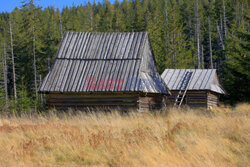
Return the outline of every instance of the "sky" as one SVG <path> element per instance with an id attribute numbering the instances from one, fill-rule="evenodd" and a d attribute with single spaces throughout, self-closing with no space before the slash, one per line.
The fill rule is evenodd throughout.
<path id="1" fill-rule="evenodd" d="M 57 8 L 61 9 L 66 6 L 72 6 L 72 4 L 75 4 L 77 6 L 81 4 L 86 4 L 89 0 L 38 0 L 34 0 L 35 4 L 40 6 L 44 8 L 48 7 L 49 6 L 53 6 Z M 23 4 L 21 2 L 24 0 L 0 0 L 0 12 L 11 12 L 15 7 L 19 7 Z M 104 0 L 94 0 L 97 2 L 101 2 Z M 113 3 L 116 0 L 108 0 Z M 93 0 L 90 0 L 91 3 Z"/>

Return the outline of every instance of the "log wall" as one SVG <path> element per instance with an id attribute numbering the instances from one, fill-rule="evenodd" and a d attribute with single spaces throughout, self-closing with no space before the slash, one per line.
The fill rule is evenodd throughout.
<path id="1" fill-rule="evenodd" d="M 186 96 L 182 104 L 183 105 L 187 105 L 194 108 L 203 107 L 208 108 L 206 107 L 214 106 L 218 105 L 219 99 L 219 95 L 210 91 L 205 90 L 203 91 L 187 91 Z M 167 101 L 167 105 L 169 105 L 173 106 L 176 98 L 179 92 L 180 91 L 171 91 L 171 95 L 172 94 L 166 101 Z"/>
<path id="2" fill-rule="evenodd" d="M 210 92 L 207 92 L 207 107 L 217 106 L 219 103 L 219 94 L 212 92 L 208 91 Z"/>
<path id="3" fill-rule="evenodd" d="M 159 95 L 157 96 L 147 96 L 145 97 L 141 96 L 139 97 L 139 101 L 138 105 L 139 111 L 141 111 L 154 110 L 161 109 L 165 104 L 164 99 L 167 97 L 163 95 Z"/>
<path id="4" fill-rule="evenodd" d="M 50 108 L 55 108 L 61 110 L 68 110 L 69 108 L 79 110 L 101 110 L 99 109 L 109 110 L 114 108 L 129 109 L 137 109 L 148 110 L 156 109 L 160 108 L 163 104 L 162 103 L 163 95 L 145 96 L 140 95 L 137 93 L 50 93 L 45 96 L 47 107 Z"/>

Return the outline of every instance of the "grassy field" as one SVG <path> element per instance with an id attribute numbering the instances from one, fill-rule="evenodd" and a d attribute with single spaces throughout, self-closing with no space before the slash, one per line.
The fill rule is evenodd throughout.
<path id="1" fill-rule="evenodd" d="M 242 104 L 233 109 L 227 108 L 215 108 L 210 113 L 197 110 L 171 110 L 160 113 L 153 114 L 147 113 L 145 114 L 131 113 L 127 115 L 121 115 L 116 112 L 109 114 L 100 113 L 96 114 L 88 114 L 84 113 L 76 114 L 49 114 L 45 116 L 35 115 L 30 116 L 26 115 L 19 117 L 6 117 L 2 116 L 0 119 L 0 167 L 23 166 L 33 167 L 38 166 L 107 166 L 122 167 L 145 166 L 152 167 L 181 166 L 186 167 L 190 166 L 205 167 L 216 166 L 225 167 L 236 166 L 243 167 L 250 166 L 250 105 L 246 104 Z"/>

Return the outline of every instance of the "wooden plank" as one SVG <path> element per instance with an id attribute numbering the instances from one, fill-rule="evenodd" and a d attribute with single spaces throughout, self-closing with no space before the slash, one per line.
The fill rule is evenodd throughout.
<path id="1" fill-rule="evenodd" d="M 45 101 L 50 102 L 80 102 L 78 103 L 83 102 L 137 102 L 137 99 L 48 99 Z"/>
<path id="2" fill-rule="evenodd" d="M 119 102 L 114 102 L 104 103 L 98 102 L 100 103 L 95 102 L 91 103 L 90 102 L 86 103 L 71 103 L 73 102 L 68 103 L 64 102 L 65 103 L 56 102 L 58 103 L 52 102 L 54 103 L 48 103 L 49 106 L 58 106 L 56 105 L 63 106 L 67 105 L 70 106 L 75 107 L 80 105 L 83 106 L 89 106 L 87 105 L 96 106 L 100 106 L 104 105 L 102 106 L 112 105 L 121 106 L 126 105 L 133 106 L 137 105 L 135 103 L 131 103 Z"/>
<path id="3" fill-rule="evenodd" d="M 124 98 L 128 97 L 129 98 L 133 98 L 133 97 L 137 98 L 139 96 L 134 95 L 124 94 L 125 95 L 119 94 L 115 95 L 109 94 L 104 95 L 102 94 L 84 95 L 65 95 L 61 94 L 63 95 L 57 94 L 59 95 L 47 95 L 46 98 L 114 98 L 112 97 L 117 98 Z"/>
<path id="4" fill-rule="evenodd" d="M 89 97 L 48 97 L 45 99 L 55 99 L 62 100 L 73 99 L 80 100 L 78 99 L 94 100 L 98 99 L 98 100 L 100 99 L 107 100 L 118 99 L 116 100 L 122 99 L 127 100 L 132 99 L 136 99 L 136 100 L 139 98 L 135 97 L 115 97 L 109 96 L 111 97 L 106 97 L 105 96 L 103 97 L 98 96 L 100 97 L 93 97 L 95 96 L 91 97 L 87 98 Z"/>

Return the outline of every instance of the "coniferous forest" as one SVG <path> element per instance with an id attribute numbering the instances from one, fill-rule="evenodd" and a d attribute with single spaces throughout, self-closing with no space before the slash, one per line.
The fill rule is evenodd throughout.
<path id="1" fill-rule="evenodd" d="M 41 81 L 46 75 L 51 67 L 64 32 L 68 31 L 85 32 L 129 32 L 148 31 L 158 70 L 160 75 L 165 68 L 210 68 L 217 69 L 219 79 L 227 93 L 221 100 L 225 103 L 232 104 L 250 101 L 250 21 L 249 0 L 123 0 L 112 3 L 106 0 L 101 3 L 86 3 L 80 6 L 76 6 L 66 7 L 61 10 L 53 7 L 41 8 L 34 0 L 27 0 L 22 2 L 22 6 L 16 7 L 11 13 L 0 13 L 0 81 L 1 87 L 0 98 L 2 109 L 28 110 L 31 108 L 42 109 L 43 105 L 42 98 L 37 90 Z"/>

